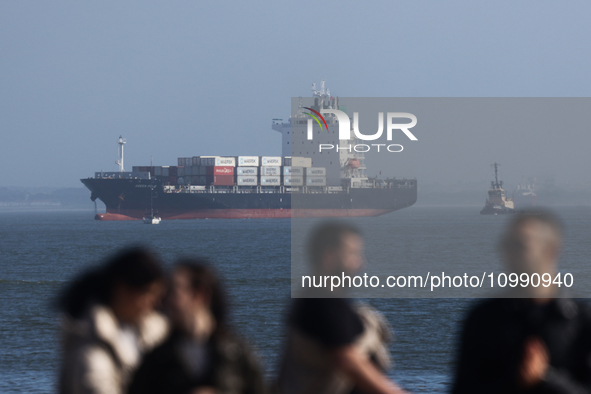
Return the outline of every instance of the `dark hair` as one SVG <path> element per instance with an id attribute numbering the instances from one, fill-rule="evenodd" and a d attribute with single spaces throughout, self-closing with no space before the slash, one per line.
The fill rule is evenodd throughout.
<path id="1" fill-rule="evenodd" d="M 309 257 L 312 263 L 313 267 L 318 267 L 320 264 L 324 254 L 328 250 L 335 249 L 342 246 L 343 238 L 346 235 L 351 234 L 361 236 L 361 232 L 354 226 L 340 222 L 325 222 L 315 227 L 310 234 L 308 241 L 308 249 Z"/>
<path id="2" fill-rule="evenodd" d="M 179 261 L 175 264 L 175 268 L 184 270 L 188 273 L 191 287 L 195 291 L 203 292 L 211 296 L 210 305 L 210 310 L 216 321 L 216 332 L 227 328 L 227 312 L 228 308 L 227 299 L 223 284 L 216 273 L 205 260 L 193 259 L 184 259 Z"/>
<path id="3" fill-rule="evenodd" d="M 122 283 L 132 288 L 140 290 L 155 282 L 164 278 L 158 259 L 147 249 L 140 247 L 134 247 L 121 250 L 107 260 L 105 264 L 85 272 L 68 285 L 58 299 L 58 308 L 75 318 L 80 318 L 92 302 L 110 305 L 113 290 L 116 284 Z"/>

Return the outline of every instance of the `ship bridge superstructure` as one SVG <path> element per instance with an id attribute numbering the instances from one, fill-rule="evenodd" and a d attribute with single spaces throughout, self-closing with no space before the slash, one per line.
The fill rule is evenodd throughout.
<path id="1" fill-rule="evenodd" d="M 358 182 L 367 182 L 365 159 L 364 153 L 353 151 L 350 147 L 356 145 L 359 141 L 354 137 L 348 140 L 339 140 L 339 127 L 337 117 L 330 113 L 322 113 L 322 110 L 339 110 L 347 113 L 346 107 L 340 104 L 338 97 L 332 96 L 329 89 L 325 87 L 325 83 L 323 79 L 319 91 L 312 83 L 312 104 L 308 106 L 304 104 L 304 99 L 300 96 L 297 108 L 286 123 L 281 119 L 273 119 L 272 128 L 282 134 L 282 156 L 298 156 L 311 158 L 313 166 L 326 168 L 327 175 L 327 185 L 334 186 L 341 186 L 354 180 Z M 312 122 L 313 138 L 308 140 L 308 125 L 314 111 L 321 113 L 326 121 L 327 130 L 315 122 Z M 319 148 L 320 144 L 329 144 L 339 148 L 320 151 Z M 354 125 L 351 117 L 349 125 Z M 306 103 L 311 102 L 307 98 Z"/>

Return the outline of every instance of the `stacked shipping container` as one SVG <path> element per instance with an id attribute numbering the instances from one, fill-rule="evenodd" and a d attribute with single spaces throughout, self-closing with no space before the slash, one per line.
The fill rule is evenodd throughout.
<path id="1" fill-rule="evenodd" d="M 282 185 L 289 186 L 326 186 L 326 167 L 312 167 L 312 159 L 303 157 L 247 156 L 228 157 L 216 156 L 193 156 L 195 157 L 178 158 L 178 167 L 137 167 L 138 171 L 147 171 L 151 174 L 166 179 L 172 184 L 176 184 L 178 179 L 178 184 L 207 186 L 211 185 L 220 186 L 278 186 Z"/>

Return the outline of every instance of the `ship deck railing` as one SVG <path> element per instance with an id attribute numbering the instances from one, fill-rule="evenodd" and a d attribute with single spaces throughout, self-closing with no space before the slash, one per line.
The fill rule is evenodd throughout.
<path id="1" fill-rule="evenodd" d="M 416 188 L 416 179 L 408 179 L 404 178 L 402 179 L 388 180 L 388 182 L 378 183 L 368 183 L 360 187 L 319 186 L 259 186 L 198 186 L 200 189 L 191 189 L 191 186 L 174 187 L 170 186 L 164 186 L 164 192 L 169 193 L 212 194 L 210 193 L 223 194 L 282 194 L 286 193 L 297 194 L 330 194 L 349 193 L 351 189 L 409 189 Z"/>

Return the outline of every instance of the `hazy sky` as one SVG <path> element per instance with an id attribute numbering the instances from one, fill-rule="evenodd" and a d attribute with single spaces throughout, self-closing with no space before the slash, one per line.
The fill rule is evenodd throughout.
<path id="1" fill-rule="evenodd" d="M 152 155 L 155 165 L 175 165 L 178 156 L 209 155 L 280 155 L 280 134 L 271 129 L 271 118 L 288 118 L 291 97 L 311 95 L 310 84 L 324 79 L 334 95 L 351 97 L 576 96 L 590 96 L 591 52 L 589 48 L 591 4 L 586 3 L 526 2 L 440 2 L 430 1 L 396 2 L 257 2 L 135 1 L 46 2 L 0 1 L 0 164 L 0 186 L 81 186 L 79 178 L 91 176 L 95 171 L 116 169 L 118 135 L 126 137 L 126 167 L 148 164 Z M 414 175 L 424 182 L 440 180 L 442 166 L 450 180 L 477 180 L 490 175 L 490 147 L 477 135 L 460 150 L 453 134 L 443 142 L 441 160 L 416 163 Z M 591 147 L 590 133 L 559 131 L 577 149 L 559 159 L 574 162 L 551 175 L 558 179 L 580 175 L 589 180 L 589 162 L 580 146 Z M 517 155 L 527 150 L 526 140 L 507 141 Z M 569 151 L 562 140 L 561 153 Z M 515 167 L 525 163 L 516 159 Z"/>

